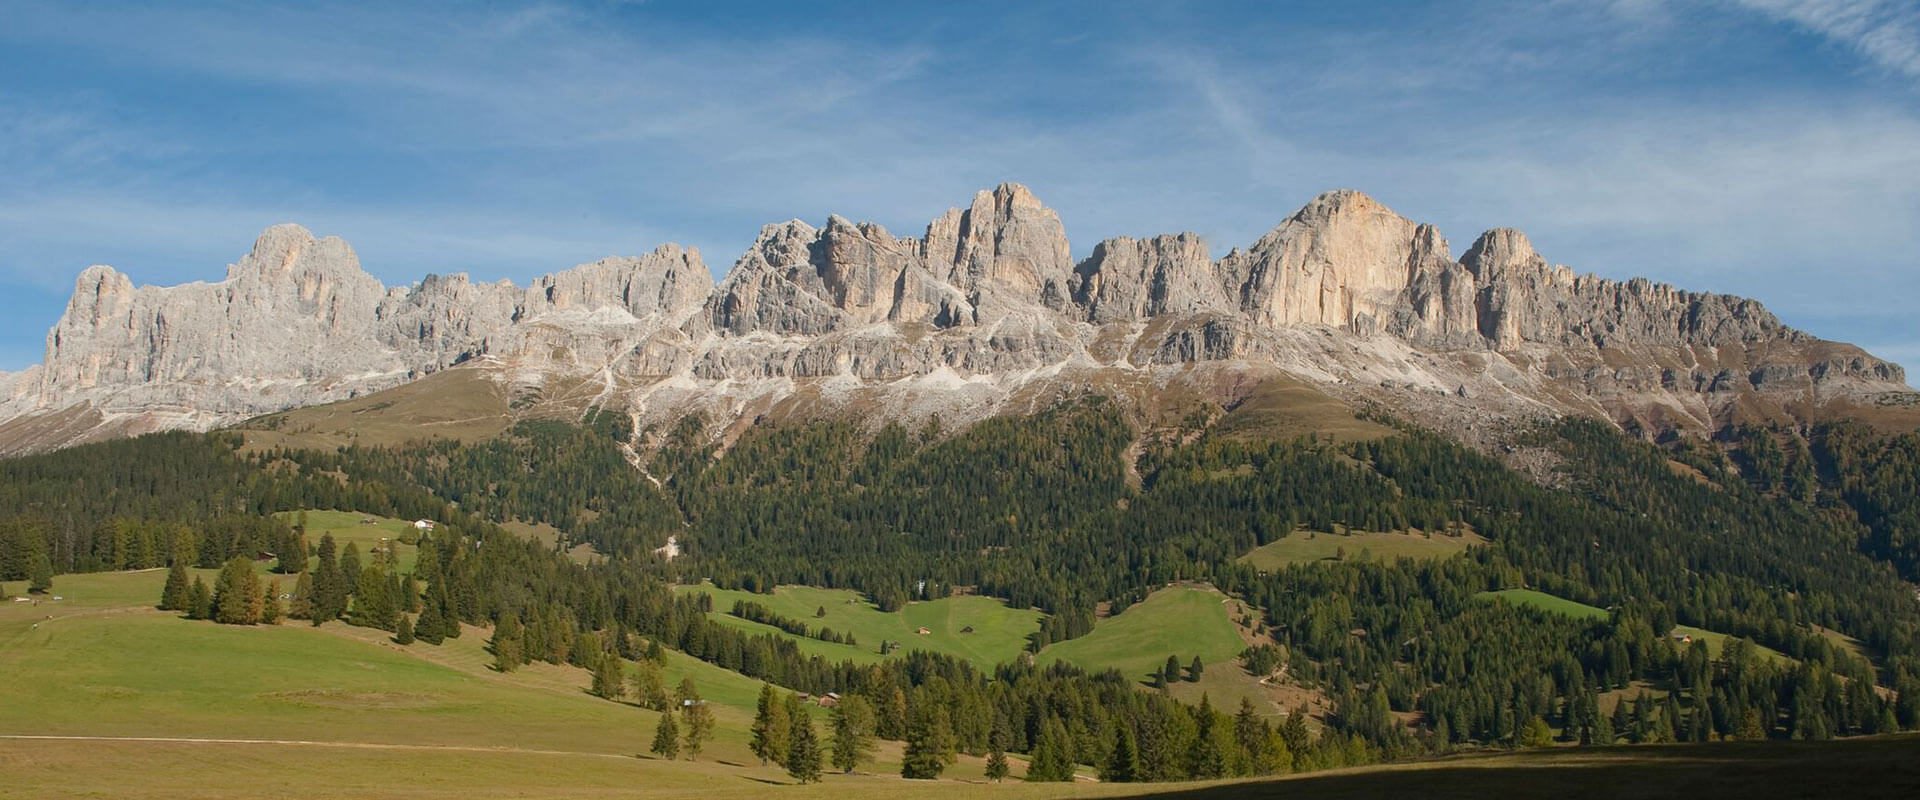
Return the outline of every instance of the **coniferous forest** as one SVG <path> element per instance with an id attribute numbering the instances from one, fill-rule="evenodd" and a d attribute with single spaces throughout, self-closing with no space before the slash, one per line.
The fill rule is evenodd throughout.
<path id="1" fill-rule="evenodd" d="M 723 448 L 697 417 L 665 430 L 631 431 L 622 415 L 592 415 L 580 425 L 527 421 L 493 441 L 311 451 L 246 451 L 240 434 L 160 434 L 0 462 L 0 580 L 58 580 L 59 573 L 176 566 L 161 606 L 220 622 L 250 624 L 282 612 L 276 594 L 254 581 L 246 560 L 279 553 L 289 617 L 313 623 L 342 619 L 431 646 L 471 625 L 489 626 L 500 668 L 541 661 L 582 666 L 620 687 L 618 667 L 666 647 L 789 690 L 857 698 L 873 718 L 844 725 L 907 743 L 907 770 L 937 776 L 954 754 L 1027 753 L 1034 779 L 1070 779 L 1076 763 L 1121 781 L 1291 772 L 1474 747 L 1849 736 L 1920 727 L 1920 607 L 1914 599 L 1920 440 L 1849 425 L 1733 431 L 1720 443 L 1655 447 L 1591 421 L 1563 420 L 1532 432 L 1528 442 L 1558 464 L 1550 481 L 1535 481 L 1482 454 L 1412 426 L 1375 441 L 1267 440 L 1210 432 L 1143 439 L 1115 405 L 1095 398 L 954 431 L 832 422 L 755 426 Z M 710 595 L 673 593 L 672 584 L 702 580 L 756 592 L 791 583 L 857 589 L 883 610 L 966 590 L 1045 612 L 1031 649 L 1087 634 L 1101 613 L 1117 613 L 1170 581 L 1205 581 L 1257 608 L 1272 645 L 1250 649 L 1244 663 L 1258 675 L 1280 668 L 1333 703 L 1311 729 L 1304 708 L 1275 723 L 1243 708 L 1180 704 L 1131 675 L 1017 661 L 991 669 L 920 651 L 870 666 L 806 655 L 791 638 L 713 623 Z M 1489 543 L 1443 561 L 1339 558 L 1263 571 L 1238 560 L 1253 548 L 1291 536 L 1339 530 L 1475 532 Z M 439 520 L 408 573 L 270 515 L 303 508 Z M 1608 611 L 1586 621 L 1482 598 L 1481 593 L 1527 587 Z M 730 613 L 805 637 L 851 643 L 850 637 L 743 602 Z M 540 545 L 499 528 L 506 521 L 550 524 L 566 534 L 559 546 Z M 1730 635 L 1722 650 L 1668 635 L 1680 624 Z M 225 566 L 217 587 L 188 586 L 183 566 Z M 577 564 L 563 550 L 589 543 L 601 557 Z M 1834 643 L 1833 631 L 1858 639 L 1866 658 Z M 672 535 L 682 554 L 669 562 L 655 553 Z M 794 768 L 817 776 L 818 751 Z"/>

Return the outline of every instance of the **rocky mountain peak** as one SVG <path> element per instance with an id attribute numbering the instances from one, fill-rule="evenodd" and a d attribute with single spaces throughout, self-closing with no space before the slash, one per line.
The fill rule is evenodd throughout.
<path id="1" fill-rule="evenodd" d="M 209 425 L 383 389 L 467 361 L 509 366 L 512 382 L 592 376 L 602 402 L 656 417 L 701 408 L 723 417 L 767 413 L 790 402 L 821 410 L 857 402 L 875 418 L 935 411 L 953 419 L 976 418 L 1063 380 L 1120 380 L 1129 387 L 1192 379 L 1203 367 L 1283 374 L 1351 399 L 1397 404 L 1419 396 L 1423 415 L 1445 396 L 1470 421 L 1495 413 L 1606 412 L 1651 425 L 1717 426 L 1728 414 L 1787 413 L 1906 389 L 1900 367 L 1787 328 L 1754 300 L 1684 291 L 1646 280 L 1610 281 L 1550 265 L 1518 230 L 1488 230 L 1456 262 L 1441 232 L 1352 189 L 1321 193 L 1251 245 L 1216 259 L 1193 233 L 1107 239 L 1074 264 L 1060 217 L 1025 187 L 1009 182 L 933 219 L 921 238 L 897 237 L 881 226 L 833 214 L 819 228 L 798 219 L 767 225 L 717 286 L 698 251 L 666 244 L 642 256 L 613 256 L 539 278 L 524 289 L 450 274 L 390 290 L 364 271 L 347 243 L 288 224 L 268 228 L 221 282 L 142 288 L 108 266 L 82 271 L 65 314 L 49 334 L 46 363 L 0 381 L 0 450 L 45 445 L 7 443 L 38 416 L 82 406 L 108 422 L 61 428 L 64 442 L 101 432 Z"/>

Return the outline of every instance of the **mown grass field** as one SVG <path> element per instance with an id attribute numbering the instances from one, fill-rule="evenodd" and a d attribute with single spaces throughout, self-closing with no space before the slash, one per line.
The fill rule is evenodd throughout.
<path id="1" fill-rule="evenodd" d="M 1606 610 L 1534 590 L 1522 589 L 1509 589 L 1482 593 L 1475 596 L 1485 600 L 1510 603 L 1517 606 L 1534 608 L 1579 619 L 1605 620 L 1611 616 Z"/>
<path id="2" fill-rule="evenodd" d="M 1143 681 L 1150 680 L 1149 673 L 1162 669 L 1169 655 L 1177 656 L 1183 668 L 1197 655 L 1208 671 L 1238 669 L 1229 665 L 1246 647 L 1225 609 L 1223 594 L 1208 586 L 1178 586 L 1162 589 L 1114 616 L 1099 621 L 1090 634 L 1046 647 L 1039 655 L 1041 665 L 1064 660 L 1090 670 L 1117 668 L 1129 677 Z"/>
<path id="3" fill-rule="evenodd" d="M 882 659 L 878 649 L 883 639 L 902 643 L 895 656 L 918 650 L 942 653 L 964 658 L 985 669 L 1015 659 L 1027 644 L 1027 636 L 1037 629 L 1041 614 L 1033 610 L 1012 609 L 997 599 L 978 596 L 959 596 L 908 604 L 896 612 L 883 612 L 854 591 L 798 586 L 781 586 L 772 595 L 716 588 L 710 584 L 677 587 L 677 591 L 706 593 L 714 596 L 713 620 L 743 630 L 778 634 L 795 640 L 805 653 L 872 664 Z M 787 634 L 774 627 L 740 619 L 727 613 L 739 599 L 757 603 L 781 615 L 804 621 L 812 629 L 823 627 L 854 635 L 858 645 L 845 645 Z M 923 636 L 916 631 L 924 626 L 929 632 Z M 825 617 L 814 616 L 824 608 Z"/>
<path id="4" fill-rule="evenodd" d="M 1242 556 L 1240 560 L 1261 570 L 1274 571 L 1291 565 L 1338 559 L 1357 560 L 1369 559 L 1387 561 L 1403 558 L 1422 560 L 1445 558 L 1464 552 L 1470 547 L 1486 543 L 1485 539 L 1470 531 L 1457 536 L 1435 533 L 1430 536 L 1421 533 L 1352 531 L 1344 535 L 1321 532 L 1299 531 L 1257 548 Z"/>

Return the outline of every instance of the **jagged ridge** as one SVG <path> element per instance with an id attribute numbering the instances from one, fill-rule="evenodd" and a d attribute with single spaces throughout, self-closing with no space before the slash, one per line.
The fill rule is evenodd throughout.
<path id="1" fill-rule="evenodd" d="M 1906 390 L 1899 366 L 1786 327 L 1754 300 L 1684 291 L 1645 280 L 1610 281 L 1547 264 L 1518 230 L 1489 230 L 1456 261 L 1436 228 L 1405 219 L 1363 193 L 1323 193 L 1250 246 L 1215 260 L 1194 233 L 1106 240 L 1075 264 L 1060 219 L 1023 186 L 1007 183 L 932 221 L 920 238 L 896 237 L 877 225 L 832 217 L 819 229 L 798 220 L 768 226 L 717 286 L 697 251 L 669 244 L 639 258 L 611 258 L 541 278 L 527 288 L 445 275 L 390 289 L 364 271 L 347 243 L 288 224 L 269 228 L 221 282 L 138 288 L 111 267 L 88 267 L 48 341 L 45 365 L 0 378 L 0 429 L 56 413 L 97 415 L 97 422 L 62 424 L 60 441 L 13 443 L 13 450 L 61 444 L 106 432 L 221 425 L 258 414 L 365 394 L 476 359 L 502 370 L 503 380 L 536 382 L 556 374 L 597 376 L 606 387 L 598 402 L 661 417 L 701 408 L 732 416 L 764 413 L 798 396 L 828 408 L 877 403 L 884 417 L 948 410 L 965 417 L 990 413 L 1035 383 L 1101 380 L 1102 372 L 1146 373 L 1163 382 L 1196 363 L 1228 364 L 1310 380 L 1337 394 L 1432 404 L 1445 395 L 1458 411 L 1595 413 L 1653 424 L 1710 427 L 1759 396 L 1781 411 Z"/>

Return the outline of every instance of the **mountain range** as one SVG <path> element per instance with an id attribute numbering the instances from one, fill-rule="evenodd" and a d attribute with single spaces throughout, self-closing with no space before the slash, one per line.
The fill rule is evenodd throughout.
<path id="1" fill-rule="evenodd" d="M 1253 243 L 1216 258 L 1195 233 L 1104 240 L 1076 262 L 1059 216 L 1020 184 L 1004 184 L 933 220 L 918 238 L 832 215 L 821 227 L 797 220 L 769 225 L 717 284 L 698 250 L 670 244 L 638 257 L 612 257 L 542 277 L 525 287 L 446 274 L 391 288 L 367 273 L 348 243 L 289 224 L 268 228 L 220 282 L 138 287 L 111 266 L 87 267 L 47 341 L 45 363 L 0 378 L 0 453 L 20 453 L 163 429 L 206 430 L 289 409 L 362 397 L 456 368 L 476 371 L 509 403 L 535 408 L 565 382 L 579 406 L 623 410 L 643 424 L 698 413 L 729 421 L 850 414 L 873 420 L 966 422 L 1088 391 L 1122 397 L 1141 415 L 1174 413 L 1165 397 L 1198 394 L 1227 407 L 1278 381 L 1354 406 L 1381 406 L 1486 445 L 1518 418 L 1585 413 L 1647 435 L 1675 430 L 1709 432 L 1745 421 L 1802 421 L 1888 409 L 1911 415 L 1915 397 L 1900 366 L 1786 326 L 1757 301 L 1637 279 L 1615 282 L 1548 263 L 1519 230 L 1487 230 L 1456 258 L 1443 235 L 1354 190 L 1322 193 Z"/>

